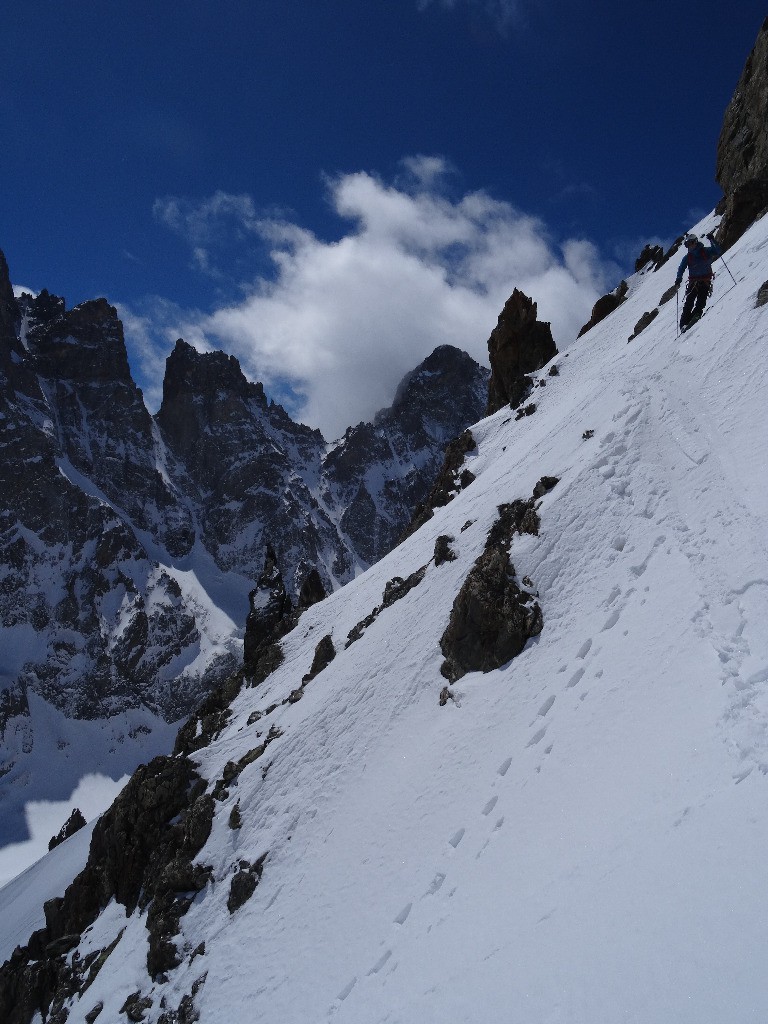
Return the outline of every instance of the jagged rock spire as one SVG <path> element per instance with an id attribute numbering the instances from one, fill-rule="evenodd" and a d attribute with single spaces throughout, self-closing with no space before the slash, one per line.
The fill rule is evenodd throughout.
<path id="1" fill-rule="evenodd" d="M 13 293 L 8 265 L 2 250 L 0 250 L 0 344 L 4 349 L 6 346 L 15 347 L 16 343 L 16 328 L 19 312 L 17 303 Z"/>
<path id="2" fill-rule="evenodd" d="M 528 391 L 526 375 L 534 372 L 544 366 L 558 351 L 552 336 L 550 324 L 537 321 L 537 303 L 516 288 L 503 309 L 488 342 L 491 376 L 489 386 L 487 414 L 491 414 L 508 404 L 515 408 L 523 401 Z"/>

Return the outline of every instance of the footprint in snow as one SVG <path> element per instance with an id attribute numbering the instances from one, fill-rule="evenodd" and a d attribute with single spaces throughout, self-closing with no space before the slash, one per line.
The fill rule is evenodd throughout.
<path id="1" fill-rule="evenodd" d="M 575 656 L 583 660 L 589 652 L 592 646 L 592 639 L 588 639 L 582 645 Z"/>
<path id="2" fill-rule="evenodd" d="M 551 695 L 542 705 L 539 709 L 538 714 L 539 717 L 545 717 L 551 709 L 556 700 L 555 695 Z"/>
<path id="3" fill-rule="evenodd" d="M 485 805 L 482 810 L 482 814 L 485 816 L 489 815 L 496 805 L 498 801 L 498 796 L 493 796 Z"/>
<path id="4" fill-rule="evenodd" d="M 424 894 L 424 897 L 434 895 L 440 890 L 446 878 L 445 874 L 441 872 L 437 872 L 430 885 Z"/>
<path id="5" fill-rule="evenodd" d="M 606 631 L 612 629 L 616 625 L 619 620 L 620 616 L 620 609 L 614 610 L 606 621 L 602 628 L 602 631 Z"/>
<path id="6" fill-rule="evenodd" d="M 379 973 L 392 956 L 392 952 L 389 948 L 371 968 L 367 973 L 369 977 Z"/>
<path id="7" fill-rule="evenodd" d="M 582 678 L 585 672 L 585 668 L 578 668 L 567 684 L 568 689 L 576 686 Z"/>
<path id="8" fill-rule="evenodd" d="M 544 737 L 548 728 L 545 726 L 537 731 L 531 739 L 527 742 L 526 747 L 530 747 L 538 744 Z"/>
<path id="9" fill-rule="evenodd" d="M 338 1000 L 343 1002 L 350 994 L 354 988 L 357 982 L 357 977 L 355 976 L 340 992 L 337 997 Z"/>
<path id="10" fill-rule="evenodd" d="M 399 925 L 403 925 L 406 921 L 409 916 L 412 909 L 412 903 L 408 903 L 396 916 L 393 922 Z"/>
<path id="11" fill-rule="evenodd" d="M 455 849 L 459 846 L 465 834 L 465 828 L 460 828 L 449 840 L 449 844 Z"/>

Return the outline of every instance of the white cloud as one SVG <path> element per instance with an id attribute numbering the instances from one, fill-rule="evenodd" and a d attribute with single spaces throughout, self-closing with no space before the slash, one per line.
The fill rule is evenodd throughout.
<path id="1" fill-rule="evenodd" d="M 453 9 L 463 3 L 482 8 L 502 26 L 506 26 L 519 15 L 522 5 L 522 0 L 417 0 L 418 10 L 426 10 L 429 6 L 437 5 L 449 9 Z"/>
<path id="2" fill-rule="evenodd" d="M 247 376 L 263 382 L 268 393 L 277 397 L 286 392 L 299 396 L 291 414 L 320 429 L 329 440 L 390 402 L 400 378 L 440 344 L 454 344 L 487 364 L 487 339 L 506 300 L 516 286 L 539 302 L 539 319 L 550 320 L 559 347 L 572 342 L 598 296 L 618 282 L 618 267 L 604 262 L 591 242 L 573 238 L 558 246 L 541 221 L 479 191 L 452 200 L 440 192 L 448 167 L 438 158 L 417 157 L 406 162 L 407 181 L 390 186 L 369 173 L 345 174 L 327 182 L 332 206 L 348 228 L 339 240 L 325 241 L 291 221 L 258 218 L 249 197 L 217 194 L 198 208 L 175 199 L 164 200 L 158 216 L 176 230 L 183 225 L 191 242 L 202 242 L 202 230 L 212 233 L 218 209 L 226 219 L 241 216 L 241 229 L 261 238 L 270 249 L 274 275 L 251 283 L 242 299 L 207 314 L 180 312 L 166 305 L 125 324 L 149 373 L 156 358 L 158 322 L 163 356 L 178 335 L 202 349 L 215 347 L 237 356 Z"/>
<path id="3" fill-rule="evenodd" d="M 257 227 L 256 211 L 252 198 L 246 194 L 234 195 L 218 191 L 214 195 L 197 204 L 188 199 L 170 196 L 157 199 L 153 205 L 153 214 L 158 221 L 195 246 L 205 245 L 218 237 L 222 229 L 222 224 L 226 222 L 245 232 L 255 231 Z"/>

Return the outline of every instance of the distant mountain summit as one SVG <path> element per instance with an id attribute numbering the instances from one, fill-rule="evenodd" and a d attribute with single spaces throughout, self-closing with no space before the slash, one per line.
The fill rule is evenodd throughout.
<path id="1" fill-rule="evenodd" d="M 439 347 L 399 384 L 392 407 L 379 411 L 372 423 L 362 423 L 348 429 L 341 441 L 328 452 L 323 464 L 327 499 L 332 506 L 344 508 L 339 526 L 361 563 L 372 565 L 396 544 L 412 517 L 414 510 L 426 497 L 442 465 L 446 446 L 468 426 L 484 415 L 490 372 L 454 346 Z"/>

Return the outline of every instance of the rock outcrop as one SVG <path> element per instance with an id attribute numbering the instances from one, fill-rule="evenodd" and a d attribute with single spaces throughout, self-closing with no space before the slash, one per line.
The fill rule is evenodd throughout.
<path id="1" fill-rule="evenodd" d="M 432 517 L 435 509 L 445 506 L 461 491 L 467 488 L 475 480 L 475 476 L 465 464 L 466 456 L 476 451 L 477 446 L 471 431 L 466 429 L 462 434 L 449 444 L 446 450 L 442 466 L 432 487 L 424 501 L 416 507 L 413 518 L 403 534 L 402 540 L 414 533 Z"/>
<path id="2" fill-rule="evenodd" d="M 19 355 L 17 337 L 17 331 L 20 314 L 18 305 L 14 296 L 10 278 L 8 265 L 4 255 L 0 251 L 0 351 L 7 354 L 15 350 Z"/>
<path id="3" fill-rule="evenodd" d="M 49 851 L 55 848 L 68 839 L 87 824 L 85 819 L 79 808 L 74 808 L 71 814 L 58 833 L 49 840 L 48 847 Z"/>
<path id="4" fill-rule="evenodd" d="M 537 304 L 516 288 L 501 313 L 488 342 L 491 372 L 486 413 L 490 415 L 506 405 L 516 408 L 523 402 L 530 392 L 530 382 L 526 377 L 542 367 L 556 355 L 558 351 L 553 339 L 549 323 L 537 321 Z"/>
<path id="5" fill-rule="evenodd" d="M 628 290 L 628 286 L 626 281 L 622 280 L 614 291 L 602 296 L 594 305 L 589 321 L 583 325 L 578 334 L 578 337 L 582 337 L 585 333 L 612 313 L 625 300 Z"/>
<path id="6" fill-rule="evenodd" d="M 656 271 L 665 261 L 665 252 L 662 246 L 657 244 L 647 243 L 644 247 L 639 256 L 635 262 L 635 272 L 638 273 L 649 267 Z"/>
<path id="7" fill-rule="evenodd" d="M 209 837 L 213 820 L 213 800 L 189 759 L 180 757 L 158 758 L 137 770 L 130 782 L 95 827 L 85 868 L 67 888 L 64 895 L 45 903 L 45 925 L 0 968 L 0 1018 L 6 1024 L 27 1024 L 38 1012 L 44 1020 L 64 1022 L 68 1016 L 63 1004 L 73 996 L 83 996 L 120 939 L 84 958 L 66 956 L 79 942 L 82 934 L 113 899 L 131 914 L 137 909 L 147 913 L 147 969 L 151 978 L 171 969 L 180 962 L 173 937 L 195 894 L 204 888 L 211 872 L 193 861 Z"/>
<path id="8" fill-rule="evenodd" d="M 264 566 L 256 585 L 249 595 L 250 609 L 246 622 L 246 629 L 244 643 L 244 665 L 247 673 L 252 670 L 261 654 L 270 645 L 274 643 L 294 626 L 293 605 L 287 592 L 272 546 L 267 545 Z"/>
<path id="9" fill-rule="evenodd" d="M 529 578 L 518 581 L 510 556 L 510 548 L 515 534 L 538 534 L 540 526 L 536 500 L 554 487 L 558 481 L 553 476 L 540 479 L 532 499 L 516 501 L 499 507 L 499 517 L 489 532 L 484 550 L 471 569 L 454 602 L 448 625 L 439 642 L 445 659 L 440 672 L 450 682 L 454 682 L 470 671 L 487 672 L 500 667 L 519 655 L 530 638 L 539 634 L 543 627 L 543 617 Z"/>
<path id="10" fill-rule="evenodd" d="M 726 111 L 718 144 L 716 178 L 725 195 L 725 208 L 719 231 L 719 242 L 724 249 L 729 248 L 757 218 L 768 210 L 768 17 L 760 29 L 754 48 L 748 58 L 732 99 Z"/>

